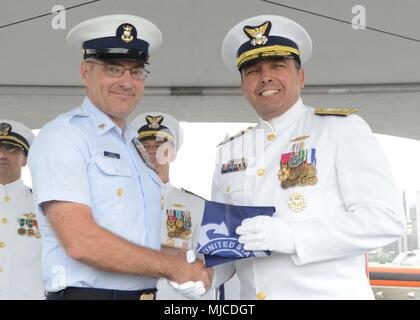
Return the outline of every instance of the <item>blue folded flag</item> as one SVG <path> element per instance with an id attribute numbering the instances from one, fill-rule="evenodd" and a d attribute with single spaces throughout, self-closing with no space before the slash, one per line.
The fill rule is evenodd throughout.
<path id="1" fill-rule="evenodd" d="M 248 251 L 243 249 L 243 245 L 238 242 L 239 236 L 234 232 L 244 219 L 260 215 L 273 216 L 276 207 L 268 207 L 238 206 L 215 202 L 206 200 L 203 216 L 198 238 L 197 252 L 204 254 L 205 267 L 208 267 L 241 259 L 258 256 L 267 256 L 272 253 L 269 251 Z"/>

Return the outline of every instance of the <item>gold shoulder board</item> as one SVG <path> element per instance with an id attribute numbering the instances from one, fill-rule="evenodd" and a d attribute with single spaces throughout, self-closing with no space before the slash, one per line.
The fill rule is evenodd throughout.
<path id="1" fill-rule="evenodd" d="M 315 109 L 314 113 L 315 115 L 324 116 L 347 116 L 351 114 L 360 111 L 357 109 L 347 109 L 341 108 L 337 109 L 333 108 L 319 108 L 319 107 Z"/>

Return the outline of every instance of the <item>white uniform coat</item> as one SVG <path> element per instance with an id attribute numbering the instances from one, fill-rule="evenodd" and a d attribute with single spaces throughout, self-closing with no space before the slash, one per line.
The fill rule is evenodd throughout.
<path id="1" fill-rule="evenodd" d="M 161 235 L 161 245 L 187 250 L 192 248 L 197 244 L 198 234 L 198 230 L 201 224 L 204 208 L 205 199 L 183 190 L 174 187 L 169 183 L 164 184 L 162 190 L 162 212 Z M 168 214 L 176 214 L 178 211 L 178 217 L 181 213 L 190 218 L 183 219 L 191 222 L 189 227 L 185 222 L 183 227 L 184 233 L 176 236 L 172 235 L 171 234 L 168 228 Z M 177 217 L 178 222 L 181 220 Z"/>
<path id="2" fill-rule="evenodd" d="M 24 185 L 22 180 L 20 179 L 12 183 L 5 185 L 0 185 L 0 300 L 45 299 L 42 280 L 41 255 L 41 240 L 39 236 L 36 220 L 32 194 L 29 188 Z M 25 229 L 25 234 L 18 234 L 19 228 Z M 31 236 L 28 236 L 27 230 L 32 229 Z M 30 228 L 26 222 L 32 226 Z"/>
<path id="3" fill-rule="evenodd" d="M 219 149 L 212 190 L 212 200 L 239 205 L 276 206 L 275 216 L 288 222 L 291 228 L 296 248 L 296 254 L 291 255 L 275 253 L 268 257 L 245 259 L 236 262 L 236 271 L 241 283 L 240 298 L 246 299 L 373 299 L 366 271 L 366 252 L 396 241 L 403 234 L 404 224 L 401 195 L 396 188 L 385 156 L 372 134 L 368 125 L 356 114 L 345 117 L 314 115 L 314 109 L 304 105 L 300 98 L 295 105 L 281 116 L 268 122 L 261 120 L 259 125 L 223 145 Z M 287 189 L 282 188 L 277 174 L 280 167 L 281 155 L 291 151 L 300 136 L 303 140 L 305 149 L 316 149 L 317 184 L 291 187 Z M 225 173 L 221 173 L 222 165 L 243 157 L 248 161 L 246 170 Z M 296 195 L 304 206 L 300 212 L 294 212 Z M 225 265 L 224 270 L 234 267 Z"/>
<path id="4" fill-rule="evenodd" d="M 186 250 L 196 248 L 198 237 L 198 231 L 201 224 L 204 208 L 205 200 L 195 195 L 183 190 L 176 188 L 168 182 L 169 183 L 164 184 L 162 190 L 162 213 L 161 236 L 161 245 Z M 191 219 L 190 235 L 187 240 L 180 237 L 172 237 L 168 235 L 168 210 L 177 210 L 180 212 L 189 213 L 187 214 Z M 157 300 L 185 300 L 186 298 L 181 295 L 176 293 L 168 284 L 166 279 L 159 280 L 157 287 L 158 289 Z M 211 290 L 200 299 L 214 299 L 214 290 Z"/>

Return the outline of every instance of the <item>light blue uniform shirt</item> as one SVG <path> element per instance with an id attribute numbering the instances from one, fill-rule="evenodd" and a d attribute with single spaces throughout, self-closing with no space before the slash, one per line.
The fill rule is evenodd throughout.
<path id="1" fill-rule="evenodd" d="M 82 106 L 58 117 L 44 126 L 32 145 L 29 157 L 29 167 L 32 175 L 34 194 L 41 232 L 43 249 L 42 258 L 44 283 L 47 291 L 57 291 L 70 286 L 99 288 L 121 290 L 137 290 L 155 287 L 157 279 L 140 276 L 104 272 L 72 259 L 63 248 L 39 205 L 50 200 L 75 202 L 89 206 L 97 224 L 115 234 L 137 245 L 155 249 L 160 249 L 160 237 L 161 183 L 157 174 L 147 167 L 141 159 L 132 141 L 136 137 L 136 133 L 128 123 L 123 131 L 105 114 L 93 105 L 88 98 L 84 99 Z"/>

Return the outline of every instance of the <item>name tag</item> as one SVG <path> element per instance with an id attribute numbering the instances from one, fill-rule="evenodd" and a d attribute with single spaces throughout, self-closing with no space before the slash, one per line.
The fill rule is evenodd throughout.
<path id="1" fill-rule="evenodd" d="M 104 151 L 104 156 L 107 157 L 118 159 L 120 159 L 120 154 L 116 153 L 108 152 L 109 151 Z"/>

